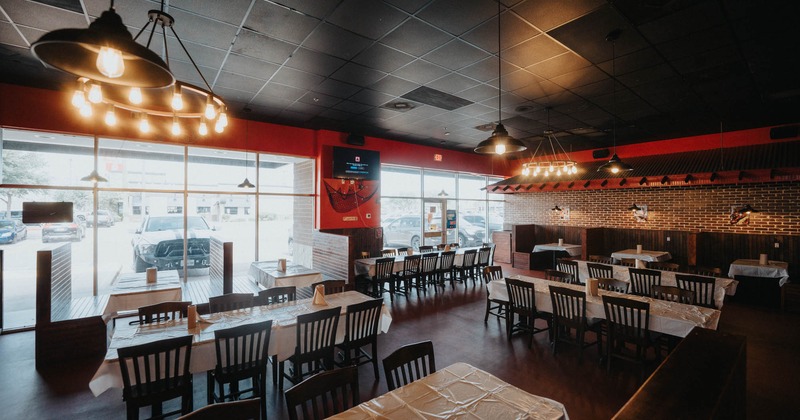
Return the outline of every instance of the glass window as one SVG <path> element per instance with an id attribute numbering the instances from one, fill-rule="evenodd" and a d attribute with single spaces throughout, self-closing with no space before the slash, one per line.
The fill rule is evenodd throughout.
<path id="1" fill-rule="evenodd" d="M 192 147 L 188 147 L 188 189 L 195 191 L 214 191 L 237 192 L 242 191 L 238 186 L 246 177 L 255 179 L 255 154 L 229 150 Z"/>
<path id="2" fill-rule="evenodd" d="M 427 169 L 424 173 L 424 197 L 456 197 L 456 174 L 452 172 L 429 171 Z"/>
<path id="3" fill-rule="evenodd" d="M 381 197 L 421 197 L 421 177 L 419 169 L 408 168 L 389 166 L 381 166 Z M 385 204 L 382 199 L 382 206 Z"/>
<path id="4" fill-rule="evenodd" d="M 486 184 L 486 178 L 487 177 L 469 174 L 459 174 L 458 181 L 458 197 L 461 199 L 486 199 L 487 193 L 481 188 L 485 188 Z"/>
<path id="5" fill-rule="evenodd" d="M 261 154 L 259 154 L 259 193 L 311 194 L 315 193 L 314 192 L 315 163 L 313 159 Z"/>
<path id="6" fill-rule="evenodd" d="M 100 139 L 98 145 L 98 154 L 99 158 L 98 169 L 101 175 L 108 179 L 108 183 L 103 183 L 99 188 L 121 188 L 163 190 L 184 190 L 184 146 L 109 139 Z"/>
<path id="7" fill-rule="evenodd" d="M 91 183 L 80 180 L 91 172 L 94 166 L 93 138 L 89 137 L 8 129 L 2 129 L 2 149 L 3 167 L 0 176 L 0 183 L 6 184 L 63 186 L 74 187 L 88 187 Z"/>
<path id="8" fill-rule="evenodd" d="M 405 248 L 409 247 L 418 248 L 422 232 L 422 220 L 421 207 L 422 203 L 420 199 L 396 198 L 382 198 L 381 201 L 382 206 L 392 209 L 388 214 L 392 214 L 395 216 L 387 216 L 382 219 L 384 246 L 389 247 Z"/>

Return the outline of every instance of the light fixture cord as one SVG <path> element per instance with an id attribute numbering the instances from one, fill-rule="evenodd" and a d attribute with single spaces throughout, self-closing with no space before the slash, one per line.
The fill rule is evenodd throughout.
<path id="1" fill-rule="evenodd" d="M 616 75 L 615 66 L 615 40 L 612 40 L 612 79 L 611 77 L 612 85 L 612 135 L 613 141 L 614 153 L 616 156 L 616 84 L 615 73 Z"/>
<path id="2" fill-rule="evenodd" d="M 498 51 L 498 124 L 502 124 L 502 116 L 501 112 L 502 108 L 501 100 L 502 94 L 502 81 L 501 58 L 501 25 L 500 23 L 501 5 L 499 0 L 497 2 L 498 7 L 497 20 L 498 35 L 497 39 Z"/>

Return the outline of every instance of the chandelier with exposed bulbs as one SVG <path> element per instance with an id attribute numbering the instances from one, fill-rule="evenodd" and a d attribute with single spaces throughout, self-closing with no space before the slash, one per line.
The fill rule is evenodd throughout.
<path id="1" fill-rule="evenodd" d="M 540 142 L 533 154 L 529 162 L 524 163 L 522 167 L 522 175 L 527 176 L 535 176 L 542 175 L 543 177 L 567 175 L 576 174 L 578 171 L 577 162 L 571 159 L 569 155 L 558 140 L 550 126 L 550 112 L 551 108 L 547 106 L 548 129 L 544 131 L 545 139 Z M 549 158 L 544 157 L 549 145 L 550 152 Z M 542 153 L 541 158 L 539 155 L 540 149 Z"/>

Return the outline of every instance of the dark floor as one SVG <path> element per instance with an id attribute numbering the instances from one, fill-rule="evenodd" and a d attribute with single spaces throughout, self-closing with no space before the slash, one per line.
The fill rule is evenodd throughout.
<path id="1" fill-rule="evenodd" d="M 388 333 L 379 336 L 379 358 L 384 357 L 403 344 L 429 339 L 434 343 L 438 368 L 457 362 L 467 362 L 529 392 L 563 402 L 572 420 L 611 418 L 640 385 L 637 369 L 620 365 L 610 374 L 597 363 L 595 348 L 588 348 L 583 364 L 578 363 L 577 352 L 568 346 L 554 358 L 547 341 L 547 334 L 538 334 L 532 349 L 527 349 L 527 339 L 515 338 L 509 344 L 504 335 L 504 329 L 495 318 L 483 323 L 485 288 L 470 285 L 435 291 L 409 298 L 398 297 L 389 305 L 394 320 Z M 111 390 L 95 398 L 86 385 L 99 364 L 99 360 L 60 367 L 57 372 L 37 372 L 34 367 L 34 333 L 0 335 L 0 418 L 73 419 L 124 419 L 125 411 L 120 390 Z M 800 418 L 800 405 L 793 400 L 800 388 L 800 336 L 797 332 L 798 314 L 781 314 L 765 309 L 728 303 L 723 309 L 719 330 L 747 336 L 747 403 L 748 419 Z M 386 392 L 385 379 L 376 382 L 370 366 L 361 366 L 362 400 Z M 287 418 L 283 399 L 279 392 L 268 389 L 269 419 Z M 205 375 L 195 375 L 195 408 L 204 405 L 206 388 Z M 507 275 L 520 272 L 504 266 Z"/>

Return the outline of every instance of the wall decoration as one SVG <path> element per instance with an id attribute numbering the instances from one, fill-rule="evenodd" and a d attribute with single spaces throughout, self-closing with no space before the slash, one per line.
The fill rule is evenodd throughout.
<path id="1" fill-rule="evenodd" d="M 642 223 L 647 221 L 648 216 L 648 212 L 647 205 L 638 205 L 634 204 L 627 209 L 631 210 L 635 221 L 638 223 Z"/>
<path id="2" fill-rule="evenodd" d="M 748 204 L 738 204 L 731 206 L 730 216 L 729 217 L 731 225 L 741 226 L 745 226 L 750 224 L 750 214 L 758 211 L 754 209 Z"/>

